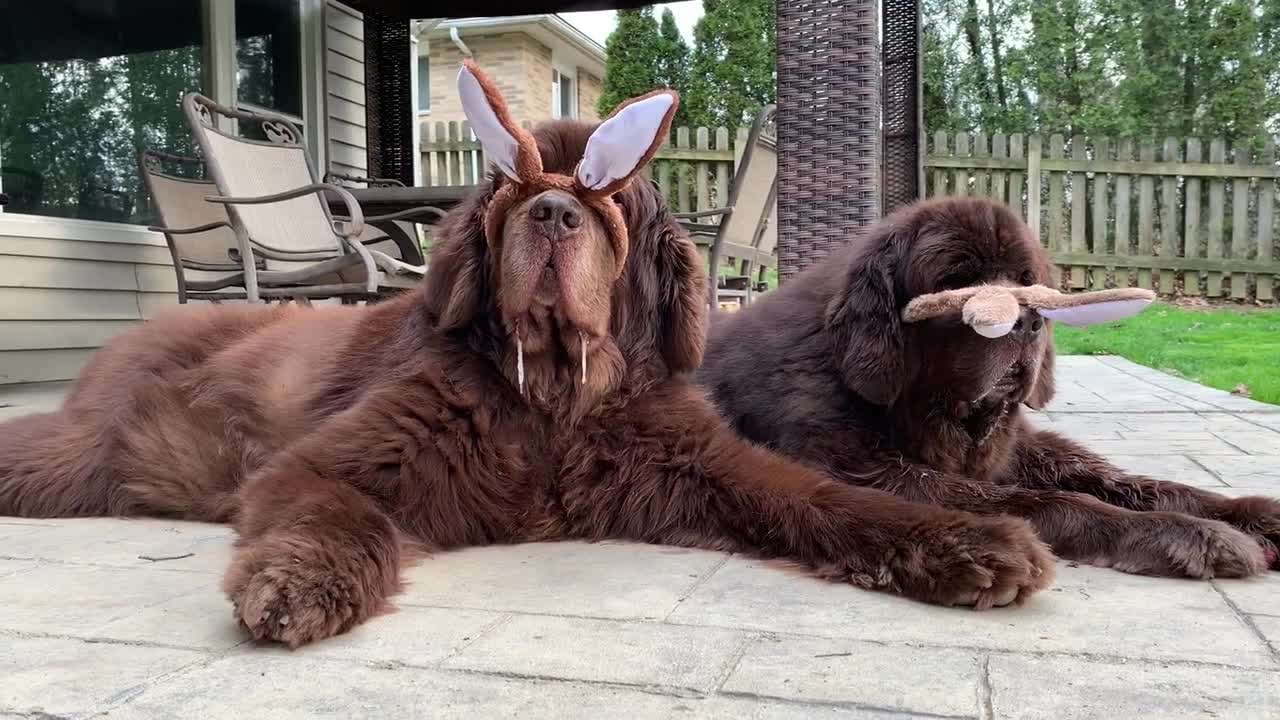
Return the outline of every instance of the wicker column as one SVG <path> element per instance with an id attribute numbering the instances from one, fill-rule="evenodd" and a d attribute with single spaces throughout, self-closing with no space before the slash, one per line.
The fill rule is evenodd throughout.
<path id="1" fill-rule="evenodd" d="M 366 128 L 369 171 L 371 176 L 396 179 L 410 186 L 414 182 L 413 164 L 413 127 L 412 89 L 410 81 L 410 21 L 384 15 L 365 9 L 365 33 L 364 38 L 367 124 Z"/>
<path id="2" fill-rule="evenodd" d="M 778 39 L 779 256 L 780 276 L 784 280 L 826 256 L 834 248 L 844 244 L 880 215 L 880 58 L 877 21 L 879 0 L 788 0 L 778 3 Z"/>
<path id="3" fill-rule="evenodd" d="M 922 69 L 920 60 L 921 16 L 919 0 L 883 0 L 883 154 L 881 190 L 883 199 L 883 211 L 887 213 L 922 196 L 924 188 L 923 165 Z"/>

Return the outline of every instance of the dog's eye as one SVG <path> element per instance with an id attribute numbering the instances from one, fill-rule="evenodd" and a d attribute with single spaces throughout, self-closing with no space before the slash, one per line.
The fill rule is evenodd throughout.
<path id="1" fill-rule="evenodd" d="M 1022 286 L 1029 286 L 1035 284 L 1035 275 L 1030 271 L 1023 271 L 1019 280 Z"/>

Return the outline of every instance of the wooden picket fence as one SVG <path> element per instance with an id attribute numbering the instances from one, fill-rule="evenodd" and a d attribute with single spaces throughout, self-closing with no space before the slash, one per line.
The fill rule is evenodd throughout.
<path id="1" fill-rule="evenodd" d="M 1280 272 L 1276 203 L 1280 173 L 1274 141 L 1257 153 L 1241 147 L 1230 150 L 1221 138 L 1209 141 L 1206 154 L 1201 140 L 1169 138 L 1158 144 L 1144 140 L 1050 136 L 996 135 L 935 132 L 925 161 L 927 195 L 986 195 L 1003 201 L 1025 219 L 1050 252 L 1060 287 L 1074 289 L 1135 286 L 1154 289 L 1165 295 L 1195 295 L 1267 302 L 1275 301 L 1275 278 Z"/>
<path id="2" fill-rule="evenodd" d="M 701 127 L 694 129 L 682 127 L 673 130 L 672 136 L 646 169 L 646 175 L 655 179 L 675 212 L 694 212 L 712 209 L 724 204 L 749 134 L 749 128 L 730 129 Z M 424 185 L 469 185 L 480 181 L 485 170 L 483 153 L 467 122 L 437 122 L 421 128 L 421 148 Z M 713 217 L 698 222 L 717 222 L 718 218 Z"/>

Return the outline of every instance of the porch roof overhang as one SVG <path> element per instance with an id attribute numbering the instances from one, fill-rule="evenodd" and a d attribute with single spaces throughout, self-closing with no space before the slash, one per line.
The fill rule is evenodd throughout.
<path id="1" fill-rule="evenodd" d="M 465 9 L 467 17 L 493 17 L 530 14 L 571 12 L 616 9 L 631 9 L 653 4 L 654 0 L 476 0 L 467 4 Z M 387 17 L 409 19 L 438 17 L 450 14 L 449 6 L 428 0 L 341 0 L 346 4 L 356 9 L 378 13 Z"/>
<path id="2" fill-rule="evenodd" d="M 135 0 L 107 3 L 97 0 L 41 0 L 7 4 L 0 24 L 0 65 L 17 63 L 48 62 L 109 57 L 200 45 L 203 41 L 201 10 L 199 3 L 174 2 L 170 0 Z M 274 24 L 269 8 L 250 5 L 240 9 L 237 20 L 237 33 L 243 37 L 272 31 Z M 53 32 L 32 32 L 31 28 L 50 28 Z"/>

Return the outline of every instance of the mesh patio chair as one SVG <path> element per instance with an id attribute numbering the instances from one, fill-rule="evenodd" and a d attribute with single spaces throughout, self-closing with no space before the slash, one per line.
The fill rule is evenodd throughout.
<path id="1" fill-rule="evenodd" d="M 238 241 L 224 206 L 208 202 L 203 198 L 218 193 L 215 185 L 204 177 L 204 164 L 200 160 L 145 149 L 138 156 L 139 169 L 149 196 L 157 223 L 148 229 L 164 234 L 174 263 L 179 303 L 184 304 L 193 299 L 215 301 L 245 298 L 244 275 Z M 265 263 L 259 258 L 257 268 L 264 271 Z"/>
<path id="2" fill-rule="evenodd" d="M 189 93 L 182 102 L 185 114 L 205 158 L 209 174 L 218 192 L 205 200 L 224 205 L 240 250 L 247 298 L 252 303 L 261 298 L 259 277 L 277 287 L 288 282 L 295 298 L 340 297 L 346 302 L 375 298 L 386 293 L 416 287 L 425 269 L 367 247 L 360 239 L 365 230 L 366 219 L 352 194 L 343 187 L 318 181 L 301 140 L 303 134 L 287 117 L 224 107 L 197 93 Z M 215 125 L 214 116 L 232 119 L 243 129 L 260 130 L 266 141 L 224 132 Z M 250 258 L 266 257 L 270 269 L 274 261 L 298 269 L 260 272 Z M 330 212 L 324 195 L 336 196 L 347 209 L 345 216 L 336 219 Z M 397 220 L 416 211 L 367 218 L 372 222 Z"/>
<path id="3" fill-rule="evenodd" d="M 422 236 L 419 232 L 417 223 L 400 220 L 381 222 L 375 228 L 372 223 L 377 221 L 366 217 L 366 227 L 359 239 L 367 246 L 412 264 L 424 264 Z M 373 188 L 406 187 L 404 183 L 396 179 L 372 177 L 330 171 L 324 175 L 324 182 L 351 188 Z M 438 220 L 447 215 L 443 209 L 428 206 L 418 208 Z"/>
<path id="4" fill-rule="evenodd" d="M 770 104 L 757 115 L 750 133 L 725 206 L 702 211 L 675 215 L 693 235 L 713 236 L 708 263 L 710 274 L 710 303 L 713 310 L 718 308 L 721 296 L 736 298 L 740 304 L 748 304 L 756 293 L 764 289 L 764 279 L 768 269 L 778 267 L 774 251 L 777 244 L 777 191 L 778 159 L 774 126 L 776 107 Z M 731 258 L 739 275 L 726 277 L 722 282 L 718 277 L 722 258 Z M 699 223 L 695 221 L 714 216 L 720 216 L 719 224 Z"/>

